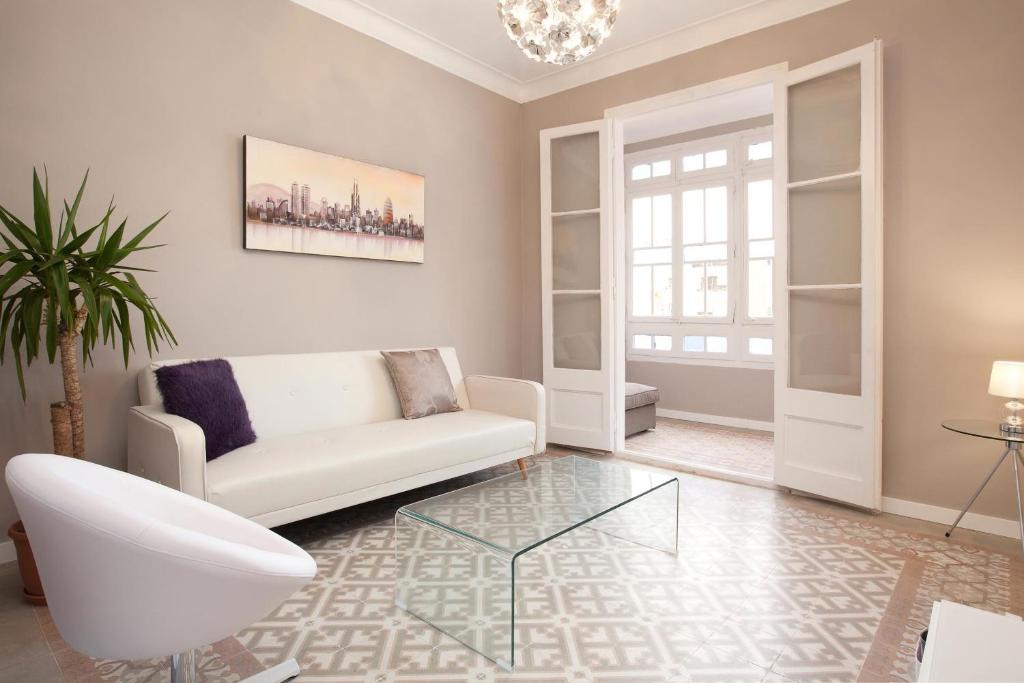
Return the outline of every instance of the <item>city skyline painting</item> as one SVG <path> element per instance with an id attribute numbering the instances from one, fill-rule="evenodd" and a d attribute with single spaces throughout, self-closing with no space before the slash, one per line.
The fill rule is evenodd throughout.
<path id="1" fill-rule="evenodd" d="M 425 181 L 424 176 L 246 135 L 243 139 L 244 169 L 244 248 L 249 249 L 424 263 Z"/>

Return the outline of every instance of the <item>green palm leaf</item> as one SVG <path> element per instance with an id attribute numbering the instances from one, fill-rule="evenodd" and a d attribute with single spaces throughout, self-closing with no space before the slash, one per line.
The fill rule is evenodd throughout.
<path id="1" fill-rule="evenodd" d="M 83 358 L 90 362 L 97 343 L 116 347 L 119 341 L 126 368 L 134 347 L 130 308 L 140 311 L 147 351 L 159 351 L 159 343 L 177 344 L 170 328 L 133 272 L 149 272 L 146 268 L 125 264 L 126 260 L 139 252 L 163 245 L 143 243 L 168 214 L 164 214 L 129 237 L 126 219 L 110 232 L 110 225 L 115 207 L 113 199 L 97 222 L 81 232 L 76 225 L 89 175 L 87 171 L 71 204 L 66 201 L 55 225 L 50 205 L 47 173 L 42 178 L 33 170 L 32 188 L 33 218 L 31 226 L 0 205 L 0 364 L 13 356 L 23 397 L 26 393 L 23 370 L 45 350 L 48 361 L 54 362 L 64 334 L 80 342 Z"/>

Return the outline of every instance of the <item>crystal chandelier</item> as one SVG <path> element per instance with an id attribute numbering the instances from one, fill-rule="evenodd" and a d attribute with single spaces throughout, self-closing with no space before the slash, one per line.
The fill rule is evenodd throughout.
<path id="1" fill-rule="evenodd" d="M 589 56 L 604 40 L 610 33 L 618 15 L 621 0 L 497 0 L 499 15 L 509 37 L 530 59 L 558 65 L 572 64 Z"/>

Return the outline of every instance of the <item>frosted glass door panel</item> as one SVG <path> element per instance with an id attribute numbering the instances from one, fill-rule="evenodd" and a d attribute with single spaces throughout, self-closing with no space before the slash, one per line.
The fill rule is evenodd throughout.
<path id="1" fill-rule="evenodd" d="M 795 188 L 790 190 L 790 234 L 789 243 L 790 285 L 857 284 L 861 283 L 861 194 L 859 177 Z"/>
<path id="2" fill-rule="evenodd" d="M 552 218 L 553 290 L 600 290 L 600 217 L 597 213 L 584 215 L 558 216 Z"/>
<path id="3" fill-rule="evenodd" d="M 590 370 L 601 370 L 601 305 L 600 294 L 554 293 L 552 297 L 553 357 L 553 366 L 559 368 Z"/>
<path id="4" fill-rule="evenodd" d="M 551 144 L 551 210 L 556 213 L 570 211 L 597 209 L 600 205 L 600 175 L 599 134 L 595 132 L 552 139 Z"/>
<path id="5" fill-rule="evenodd" d="M 790 388 L 860 396 L 861 390 L 861 293 L 859 289 L 843 290 L 815 290 L 791 291 L 789 300 L 790 324 Z"/>
<path id="6" fill-rule="evenodd" d="M 789 179 L 791 183 L 857 171 L 859 167 L 861 125 L 860 112 L 860 66 L 853 66 L 791 86 L 788 91 Z"/>

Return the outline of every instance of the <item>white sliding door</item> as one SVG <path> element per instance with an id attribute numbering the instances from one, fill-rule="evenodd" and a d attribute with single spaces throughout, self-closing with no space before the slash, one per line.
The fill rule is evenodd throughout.
<path id="1" fill-rule="evenodd" d="M 779 233 L 776 326 L 777 347 L 775 377 L 776 483 L 867 508 L 879 509 L 881 504 L 882 270 L 880 44 L 876 42 L 790 72 L 783 79 L 784 93 L 777 94 L 774 124 L 776 148 L 784 153 L 776 154 L 776 223 Z"/>
<path id="2" fill-rule="evenodd" d="M 605 450 L 613 450 L 613 332 L 611 203 L 612 199 L 612 122 L 596 121 L 540 131 L 541 187 L 543 358 L 548 417 L 547 438 L 551 443 Z"/>

